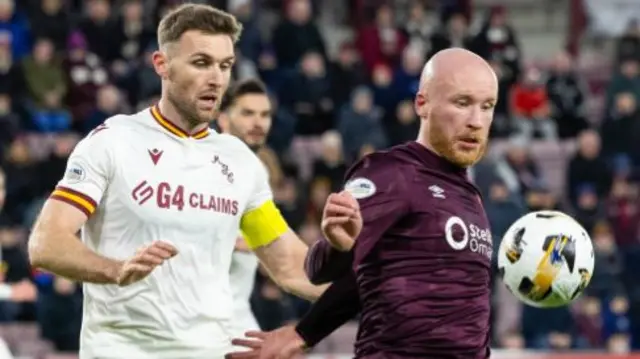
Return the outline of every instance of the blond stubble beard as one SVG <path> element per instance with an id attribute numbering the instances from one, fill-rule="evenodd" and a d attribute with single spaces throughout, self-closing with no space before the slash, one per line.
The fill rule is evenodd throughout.
<path id="1" fill-rule="evenodd" d="M 460 167 L 465 168 L 469 167 L 478 162 L 484 155 L 486 151 L 487 140 L 485 138 L 478 150 L 471 152 L 456 151 L 454 147 L 455 143 L 448 139 L 441 128 L 437 123 L 437 121 L 429 121 L 428 124 L 429 128 L 428 135 L 429 141 L 436 153 L 448 160 L 450 162 Z"/>

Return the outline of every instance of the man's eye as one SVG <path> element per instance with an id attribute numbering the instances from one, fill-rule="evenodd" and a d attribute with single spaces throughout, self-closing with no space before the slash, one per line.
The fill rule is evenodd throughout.
<path id="1" fill-rule="evenodd" d="M 495 103 L 487 103 L 483 105 L 483 109 L 486 110 L 490 110 L 494 108 L 495 107 Z"/>

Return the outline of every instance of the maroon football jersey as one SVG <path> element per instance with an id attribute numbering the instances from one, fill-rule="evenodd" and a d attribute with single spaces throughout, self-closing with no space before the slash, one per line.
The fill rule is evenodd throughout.
<path id="1" fill-rule="evenodd" d="M 345 186 L 359 201 L 364 222 L 363 230 L 355 243 L 353 269 L 356 275 L 362 311 L 356 349 L 356 358 L 385 358 L 406 357 L 426 359 L 444 359 L 448 358 L 483 359 L 489 357 L 490 313 L 490 267 L 492 252 L 492 241 L 488 222 L 478 190 L 468 179 L 466 170 L 453 165 L 416 142 L 412 142 L 367 157 L 354 166 L 347 175 L 348 180 Z"/>

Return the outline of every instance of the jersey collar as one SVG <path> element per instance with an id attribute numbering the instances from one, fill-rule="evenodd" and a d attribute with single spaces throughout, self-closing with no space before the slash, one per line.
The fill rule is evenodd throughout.
<path id="1" fill-rule="evenodd" d="M 158 124 L 166 130 L 176 136 L 183 138 L 187 138 L 202 139 L 207 137 L 210 133 L 209 127 L 204 128 L 204 129 L 192 134 L 189 134 L 185 131 L 180 128 L 165 117 L 161 113 L 159 109 L 157 104 L 150 108 L 151 115 Z"/>

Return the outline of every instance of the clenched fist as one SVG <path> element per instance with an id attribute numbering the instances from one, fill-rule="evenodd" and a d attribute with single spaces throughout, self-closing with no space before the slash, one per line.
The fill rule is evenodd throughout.
<path id="1" fill-rule="evenodd" d="M 176 248 L 167 242 L 157 241 L 150 245 L 141 248 L 136 252 L 135 256 L 124 262 L 120 268 L 118 275 L 117 282 L 118 286 L 126 286 L 139 281 L 147 277 L 156 267 L 161 265 L 167 260 L 173 257 L 178 253 Z"/>
<path id="2" fill-rule="evenodd" d="M 341 191 L 343 192 L 331 194 L 328 198 L 324 208 L 321 226 L 322 231 L 327 240 L 337 249 L 343 251 L 349 251 L 353 246 L 355 240 L 362 229 L 363 223 L 358 202 L 348 191 Z"/>

